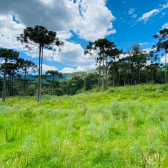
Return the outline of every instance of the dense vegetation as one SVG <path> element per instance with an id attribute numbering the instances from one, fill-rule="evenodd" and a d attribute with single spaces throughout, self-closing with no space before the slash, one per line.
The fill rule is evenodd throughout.
<path id="1" fill-rule="evenodd" d="M 1 167 L 43 167 L 47 168 L 54 167 L 117 167 L 167 167 L 168 163 L 168 131 L 168 126 L 167 122 L 168 118 L 168 105 L 166 100 L 168 99 L 168 85 L 145 85 L 141 84 L 136 86 L 115 87 L 110 87 L 104 92 L 95 93 L 95 89 L 85 93 L 82 93 L 72 96 L 65 95 L 60 97 L 47 95 L 43 96 L 41 105 L 35 101 L 36 97 L 15 97 L 6 101 L 6 104 L 0 103 L 0 159 Z"/>
<path id="2" fill-rule="evenodd" d="M 77 72 L 70 74 L 67 80 L 61 80 L 65 75 L 57 71 L 48 70 L 44 75 L 42 68 L 43 62 L 43 50 L 46 49 L 56 51 L 55 46 L 59 46 L 64 44 L 56 37 L 56 32 L 48 31 L 44 26 L 36 26 L 35 28 L 27 27 L 17 39 L 21 42 L 26 44 L 27 49 L 31 49 L 33 43 L 39 50 L 39 63 L 37 67 L 33 62 L 19 58 L 19 53 L 11 49 L 0 48 L 0 58 L 3 62 L 0 66 L 0 97 L 2 97 L 0 104 L 0 167 L 72 167 L 131 167 L 167 167 L 168 163 L 168 126 L 167 122 L 168 118 L 168 107 L 166 99 L 168 98 L 168 87 L 167 82 L 168 70 L 167 61 L 165 55 L 165 63 L 161 65 L 160 60 L 162 56 L 168 53 L 168 29 L 161 30 L 153 38 L 159 38 L 158 43 L 148 52 L 142 49 L 140 44 L 135 44 L 125 53 L 116 47 L 116 45 L 105 38 L 90 42 L 83 54 L 94 56 L 95 52 L 98 57 L 94 60 L 98 68 L 91 73 L 83 72 Z M 34 72 L 38 71 L 38 75 L 34 76 L 37 80 L 29 79 L 30 72 Z"/>
<path id="3" fill-rule="evenodd" d="M 12 50 L 0 49 L 0 58 L 5 59 L 5 63 L 0 66 L 0 71 L 3 76 L 3 82 L 0 78 L 0 90 L 3 90 L 0 94 L 4 103 L 6 98 L 11 97 L 17 95 L 23 95 L 21 96 L 31 95 L 29 96 L 37 95 L 37 101 L 41 103 L 41 95 L 48 94 L 60 96 L 65 94 L 72 95 L 86 91 L 91 89 L 97 85 L 97 91 L 100 91 L 100 86 L 102 86 L 102 91 L 110 85 L 117 86 L 134 85 L 144 83 L 155 83 L 160 84 L 167 83 L 167 70 L 168 66 L 166 64 L 166 56 L 165 59 L 165 64 L 160 63 L 161 56 L 164 55 L 163 52 L 167 53 L 167 46 L 168 42 L 165 40 L 167 36 L 162 39 L 161 36 L 158 42 L 152 51 L 148 52 L 142 49 L 139 44 L 135 44 L 129 49 L 127 54 L 121 50 L 117 49 L 113 42 L 111 42 L 106 39 L 99 39 L 94 42 L 90 42 L 84 54 L 94 55 L 93 51 L 97 51 L 98 56 L 95 60 L 96 64 L 98 65 L 97 69 L 94 73 L 76 72 L 71 74 L 68 80 L 64 81 L 59 80 L 65 76 L 61 73 L 57 71 L 48 70 L 45 74 L 42 74 L 42 65 L 41 63 L 43 55 L 39 57 L 41 68 L 39 72 L 39 69 L 33 62 L 19 58 L 19 53 Z M 29 74 L 27 70 L 31 68 L 35 73 L 38 69 L 37 83 L 33 79 L 27 78 Z M 39 54 L 43 54 L 42 49 L 40 49 Z M 160 36 L 156 35 L 154 36 L 157 38 Z M 167 29 L 163 29 L 165 30 L 164 35 L 167 30 Z M 6 62 L 9 60 L 14 62 Z M 24 75 L 24 78 L 20 77 Z M 53 79 L 49 79 L 50 76 Z"/>

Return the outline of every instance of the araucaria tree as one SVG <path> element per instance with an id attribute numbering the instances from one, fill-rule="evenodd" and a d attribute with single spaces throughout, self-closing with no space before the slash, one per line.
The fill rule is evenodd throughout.
<path id="1" fill-rule="evenodd" d="M 24 97 L 26 94 L 26 82 L 27 84 L 26 76 L 28 73 L 29 68 L 33 71 L 35 71 L 37 67 L 35 64 L 34 62 L 33 64 L 33 62 L 29 60 L 25 60 L 21 58 L 18 59 L 19 68 L 21 68 L 23 70 L 24 78 L 23 95 Z"/>
<path id="2" fill-rule="evenodd" d="M 143 50 L 141 49 L 140 44 L 134 44 L 132 47 L 131 53 L 131 57 L 133 58 L 136 69 L 136 71 L 137 75 L 135 75 L 139 78 L 135 81 L 140 84 L 140 69 L 144 66 L 145 66 L 147 58 L 147 53 Z"/>
<path id="3" fill-rule="evenodd" d="M 59 41 L 58 37 L 57 39 L 56 36 L 56 32 L 50 31 L 48 31 L 45 27 L 41 26 L 35 26 L 35 28 L 29 27 L 28 26 L 25 30 L 24 28 L 24 33 L 20 35 L 21 36 L 16 38 L 23 43 L 24 43 L 28 44 L 25 46 L 28 47 L 30 49 L 31 49 L 31 45 L 34 45 L 34 42 L 37 46 L 38 44 L 39 52 L 39 58 L 38 75 L 38 88 L 37 101 L 40 102 L 41 102 L 41 94 L 42 80 L 41 75 L 42 77 L 42 72 L 43 54 L 43 50 L 44 48 L 49 49 L 53 49 L 55 44 L 57 46 L 63 45 L 63 42 Z M 55 49 L 54 50 L 55 52 Z"/>
<path id="4" fill-rule="evenodd" d="M 113 64 L 113 87 L 115 84 L 115 71 L 116 67 L 115 69 L 116 63 L 116 58 L 120 59 L 119 58 L 119 53 L 120 55 L 123 51 L 116 48 L 116 45 L 114 45 L 114 42 L 110 42 L 110 44 L 108 50 L 105 52 L 107 56 L 108 56 L 113 59 L 112 60 L 112 61 L 109 62 L 109 64 Z"/>
<path id="5" fill-rule="evenodd" d="M 57 71 L 56 69 L 56 71 L 52 70 L 48 70 L 47 72 L 46 70 L 46 75 L 49 75 L 49 77 L 52 77 L 52 82 L 51 80 L 52 88 L 52 94 L 53 96 L 53 91 L 54 81 L 54 77 L 58 76 L 59 78 L 63 77 L 62 73 Z"/>
<path id="6" fill-rule="evenodd" d="M 154 44 L 153 48 L 157 47 L 157 52 L 159 52 L 164 51 L 165 59 L 165 83 L 167 83 L 167 69 L 166 67 L 167 63 L 167 59 L 166 59 L 168 52 L 168 40 L 166 40 L 168 37 L 168 29 L 166 28 L 161 30 L 160 30 L 158 34 L 153 36 L 155 38 L 159 38 L 159 40 L 157 44 L 156 43 L 156 47 Z"/>
<path id="7" fill-rule="evenodd" d="M 4 70 L 3 77 L 4 75 L 3 80 L 3 85 L 2 98 L 2 102 L 6 103 L 5 102 L 6 92 L 6 73 L 7 63 L 9 60 L 12 61 L 16 60 L 19 56 L 19 52 L 14 51 L 11 49 L 6 49 L 0 48 L 0 59 L 3 59 L 5 61 L 4 66 Z"/>
<path id="8" fill-rule="evenodd" d="M 159 61 L 159 59 L 158 54 L 157 54 L 153 51 L 151 51 L 148 53 L 147 60 L 150 61 L 150 66 L 146 67 L 147 71 L 148 70 L 150 69 L 151 71 L 152 83 L 154 83 L 153 77 L 154 75 L 154 68 L 155 70 L 158 63 L 155 62 Z"/>
<path id="9" fill-rule="evenodd" d="M 98 81 L 98 90 L 100 90 L 100 85 L 101 69 L 101 62 L 103 62 L 103 73 L 102 88 L 103 92 L 104 90 L 104 62 L 107 57 L 106 52 L 111 45 L 111 42 L 109 41 L 105 38 L 103 39 L 99 39 L 94 42 L 89 42 L 89 45 L 87 45 L 87 50 L 85 51 L 84 52 L 85 55 L 88 54 L 92 55 L 92 52 L 90 52 L 94 50 L 98 51 L 97 55 L 99 56 L 96 60 L 98 63 L 99 76 Z"/>

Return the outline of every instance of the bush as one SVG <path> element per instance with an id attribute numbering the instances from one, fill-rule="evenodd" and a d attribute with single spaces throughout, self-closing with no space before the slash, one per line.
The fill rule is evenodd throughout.
<path id="1" fill-rule="evenodd" d="M 55 95 L 60 96 L 62 96 L 64 93 L 65 92 L 61 89 L 54 89 Z"/>
<path id="2" fill-rule="evenodd" d="M 26 95 L 30 96 L 34 96 L 36 92 L 36 88 L 37 89 L 35 85 L 33 84 L 29 86 L 26 91 Z"/>

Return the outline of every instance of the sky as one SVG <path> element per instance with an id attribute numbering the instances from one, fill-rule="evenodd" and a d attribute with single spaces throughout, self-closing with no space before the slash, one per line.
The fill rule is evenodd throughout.
<path id="1" fill-rule="evenodd" d="M 152 37 L 158 33 L 160 29 L 168 28 L 168 0 L 143 0 L 139 1 L 133 0 L 2 0 L 0 7 L 0 47 L 3 48 L 13 49 L 20 52 L 20 57 L 26 60 L 30 60 L 37 64 L 38 64 L 38 47 L 37 47 L 30 51 L 22 44 L 15 39 L 20 35 L 26 27 L 35 27 L 37 24 L 45 27 L 49 30 L 57 32 L 57 37 L 65 44 L 59 48 L 61 48 L 61 52 L 54 53 L 48 50 L 44 50 L 43 73 L 44 73 L 48 70 L 57 70 L 64 73 L 69 73 L 88 70 L 96 68 L 95 61 L 96 56 L 91 57 L 90 55 L 85 56 L 84 51 L 89 43 L 89 41 L 95 42 L 94 41 L 100 38 L 106 38 L 110 41 L 115 43 L 118 49 L 123 49 L 124 52 L 131 48 L 132 44 L 139 43 L 142 49 L 146 49 L 148 51 L 158 41 Z M 160 62 L 164 61 L 163 57 Z"/>

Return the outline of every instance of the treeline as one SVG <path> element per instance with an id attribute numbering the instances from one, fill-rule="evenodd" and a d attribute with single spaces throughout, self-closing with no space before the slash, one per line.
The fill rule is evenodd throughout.
<path id="1" fill-rule="evenodd" d="M 48 94 L 60 96 L 65 94 L 72 95 L 89 90 L 96 87 L 98 92 L 102 86 L 102 91 L 109 86 L 135 85 L 142 83 L 158 83 L 160 84 L 167 83 L 167 61 L 165 55 L 165 64 L 160 63 L 160 58 L 168 53 L 168 40 L 165 39 L 168 37 L 168 29 L 160 30 L 158 34 L 153 36 L 155 38 L 159 38 L 158 43 L 152 47 L 150 52 L 143 50 L 139 44 L 135 44 L 125 53 L 121 50 L 117 48 L 115 44 L 106 39 L 99 39 L 94 42 L 89 42 L 89 44 L 84 52 L 85 55 L 90 54 L 90 56 L 99 55 L 95 60 L 95 64 L 97 65 L 97 73 L 74 72 L 69 76 L 72 78 L 65 81 L 56 81 L 54 77 L 62 78 L 62 73 L 50 70 L 43 74 L 42 75 L 43 52 L 43 48 L 55 51 L 57 50 L 53 46 L 59 46 L 64 44 L 56 36 L 56 32 L 48 31 L 45 27 L 37 26 L 35 28 L 27 27 L 17 39 L 22 43 L 25 43 L 28 49 L 32 49 L 31 44 L 39 46 L 39 66 L 35 65 L 33 62 L 19 58 L 19 53 L 11 49 L 0 49 L 0 58 L 3 62 L 0 67 L 0 72 L 1 76 L 0 81 L 0 88 L 2 100 L 4 103 L 6 98 L 17 95 L 24 96 L 30 95 L 29 96 L 37 95 L 37 101 L 41 103 L 41 95 Z M 27 79 L 27 75 L 29 75 L 30 70 L 34 72 L 38 71 L 38 82 L 36 83 L 31 80 Z M 42 83 L 44 79 L 49 83 Z M 24 74 L 24 79 L 20 78 Z M 53 78 L 49 80 L 49 76 Z"/>
<path id="2" fill-rule="evenodd" d="M 0 89 L 3 103 L 4 101 L 5 103 L 5 98 L 15 96 L 13 95 L 18 95 L 22 90 L 22 95 L 25 96 L 26 94 L 26 87 L 28 82 L 30 82 L 30 80 L 26 78 L 29 69 L 31 68 L 31 71 L 34 72 L 37 70 L 37 66 L 32 61 L 21 59 L 23 58 L 19 58 L 19 52 L 17 52 L 11 49 L 6 49 L 0 48 L 0 58 L 5 62 L 0 65 L 0 73 L 2 77 L 2 79 L 0 79 Z M 24 75 L 24 79 L 21 78 L 21 75 Z M 16 91 L 16 87 L 17 85 L 18 89 Z"/>

